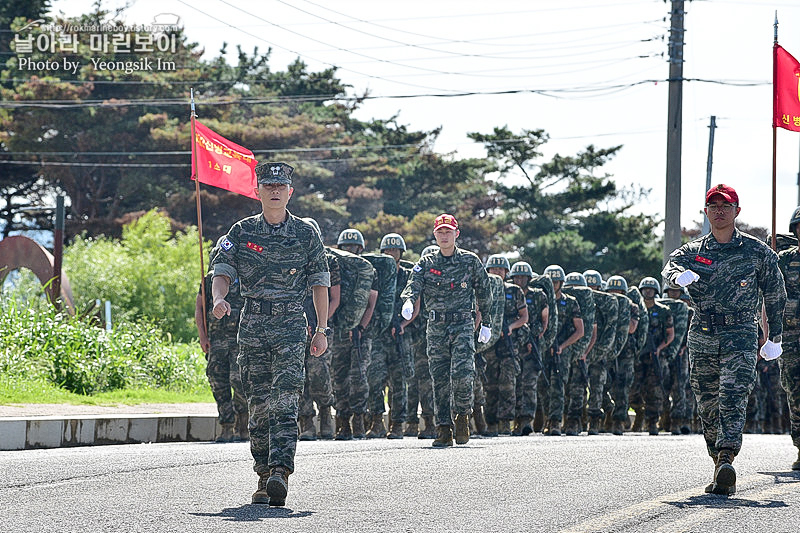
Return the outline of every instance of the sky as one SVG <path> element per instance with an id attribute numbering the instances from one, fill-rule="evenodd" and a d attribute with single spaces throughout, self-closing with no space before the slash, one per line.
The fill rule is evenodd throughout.
<path id="1" fill-rule="evenodd" d="M 468 132 L 490 133 L 494 127 L 507 125 L 513 132 L 543 128 L 551 138 L 543 148 L 544 156 L 574 154 L 591 144 L 597 147 L 623 146 L 618 154 L 604 169 L 620 187 L 637 186 L 651 191 L 631 210 L 664 218 L 667 140 L 669 3 L 659 0 L 418 1 L 296 0 L 129 0 L 130 6 L 121 17 L 131 24 L 148 24 L 159 14 L 177 15 L 190 40 L 201 43 L 209 60 L 227 41 L 229 62 L 235 59 L 236 44 L 247 51 L 272 49 L 270 68 L 280 70 L 300 56 L 312 72 L 337 65 L 339 78 L 352 87 L 350 94 L 368 93 L 377 98 L 365 101 L 355 116 L 361 119 L 397 117 L 398 122 L 416 131 L 443 127 L 434 150 L 460 158 L 485 156 L 483 148 L 466 137 Z M 684 79 L 683 111 L 681 225 L 690 229 L 702 221 L 711 116 L 716 116 L 712 184 L 723 182 L 737 189 L 742 209 L 740 222 L 771 228 L 772 102 L 772 59 L 773 25 L 776 9 L 779 17 L 779 44 L 800 59 L 800 1 L 705 0 L 685 2 Z M 800 133 L 777 130 L 777 228 L 784 232 L 798 200 Z M 52 12 L 75 16 L 91 10 L 88 0 L 54 0 Z M 108 8 L 123 5 L 119 0 L 105 0 Z M 202 120 L 202 95 L 198 95 L 198 114 Z"/>

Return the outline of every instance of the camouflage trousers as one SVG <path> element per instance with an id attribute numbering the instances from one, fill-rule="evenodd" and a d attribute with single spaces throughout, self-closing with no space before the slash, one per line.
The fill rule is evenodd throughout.
<path id="1" fill-rule="evenodd" d="M 747 418 L 753 420 L 761 422 L 780 419 L 784 413 L 784 401 L 781 393 L 782 381 L 780 365 L 779 361 L 767 361 L 760 358 L 756 365 L 756 378 L 754 386 L 749 398 L 747 409 Z"/>
<path id="2" fill-rule="evenodd" d="M 407 412 L 408 410 L 407 422 L 419 423 L 419 407 L 423 416 L 434 416 L 433 395 L 433 384 L 428 360 L 426 335 L 424 330 L 417 328 L 407 328 L 406 334 L 411 333 L 411 347 L 414 356 L 415 376 L 407 381 Z"/>
<path id="3" fill-rule="evenodd" d="M 614 405 L 614 409 L 612 417 L 614 421 L 628 422 L 628 410 L 630 403 L 630 397 L 634 376 L 634 370 L 635 348 L 632 342 L 633 340 L 629 338 L 616 360 L 615 373 L 614 379 L 610 389 L 612 398 Z"/>
<path id="4" fill-rule="evenodd" d="M 668 374 L 667 361 L 663 355 L 659 356 L 657 362 L 653 360 L 651 353 L 645 350 L 634 361 L 634 381 L 630 397 L 630 406 L 637 412 L 643 409 L 645 419 L 649 422 L 659 419 L 663 410 L 666 395 L 664 391 L 666 386 L 664 377 Z M 657 377 L 659 369 L 662 378 Z"/>
<path id="5" fill-rule="evenodd" d="M 717 352 L 694 350 L 690 344 L 689 354 L 690 364 L 690 382 L 697 401 L 698 410 L 709 455 L 713 457 L 723 448 L 732 449 L 735 455 L 740 451 L 748 398 L 755 381 L 756 351 L 724 351 L 718 348 Z M 740 345 L 747 343 L 736 343 Z"/>
<path id="6" fill-rule="evenodd" d="M 235 415 L 247 417 L 248 410 L 237 357 L 239 351 L 235 328 L 232 332 L 222 331 L 212 331 L 210 337 L 210 349 L 206 356 L 207 360 L 206 373 L 217 407 L 220 424 L 232 424 L 235 420 Z"/>
<path id="7" fill-rule="evenodd" d="M 427 328 L 428 354 L 430 371 L 433 381 L 433 394 L 436 426 L 453 426 L 452 414 L 471 414 L 474 397 L 473 385 L 475 373 L 474 357 L 475 351 L 474 323 L 470 320 L 466 321 L 447 323 L 440 321 L 429 321 Z"/>
<path id="8" fill-rule="evenodd" d="M 367 407 L 369 390 L 367 372 L 370 360 L 372 341 L 367 335 L 362 336 L 361 348 L 362 356 L 360 361 L 357 351 L 348 336 L 348 332 L 336 332 L 329 340 L 329 348 L 332 360 L 332 379 L 336 413 L 342 416 L 348 416 L 352 414 L 363 414 L 367 411 Z"/>
<path id="9" fill-rule="evenodd" d="M 685 352 L 683 356 L 677 355 L 668 362 L 664 376 L 664 388 L 669 392 L 669 396 L 664 398 L 663 411 L 669 414 L 671 420 L 689 420 L 692 414 L 690 404 L 686 392 L 687 388 L 686 385 L 689 379 L 688 364 L 688 357 Z"/>
<path id="10" fill-rule="evenodd" d="M 240 336 L 239 365 L 250 414 L 249 425 L 251 453 L 254 459 L 254 470 L 258 473 L 268 472 L 270 467 L 283 466 L 293 472 L 298 430 L 297 424 L 299 399 L 304 383 L 304 356 L 307 333 L 305 321 L 301 312 L 296 316 L 275 316 L 263 315 L 243 316 L 242 322 L 249 322 L 247 328 L 250 332 L 258 325 L 258 330 L 262 332 L 258 338 Z"/>
<path id="11" fill-rule="evenodd" d="M 322 355 L 316 358 L 310 354 L 310 337 L 306 343 L 305 362 L 305 381 L 303 391 L 300 399 L 299 416 L 316 416 L 314 402 L 318 408 L 330 407 L 334 405 L 334 399 L 331 375 L 331 353 L 329 349 Z"/>
<path id="12" fill-rule="evenodd" d="M 512 420 L 515 414 L 516 402 L 516 376 L 521 371 L 517 356 L 510 355 L 498 358 L 496 345 L 483 353 L 486 360 L 485 382 L 484 387 L 486 402 L 484 414 L 487 424 L 495 424 L 500 420 Z"/>
<path id="13" fill-rule="evenodd" d="M 610 397 L 607 401 L 606 383 L 608 375 L 606 368 L 607 365 L 613 365 L 613 361 L 594 361 L 588 365 L 589 382 L 587 408 L 587 414 L 589 418 L 602 418 L 605 414 L 603 407 L 610 403 Z"/>
<path id="14" fill-rule="evenodd" d="M 389 390 L 389 403 L 391 420 L 401 422 L 406 420 L 407 414 L 407 390 L 406 381 L 403 372 L 403 365 L 397 350 L 394 337 L 388 332 L 374 341 L 369 367 L 367 372 L 369 389 L 368 410 L 372 415 L 385 413 L 384 393 L 388 384 Z"/>
<path id="15" fill-rule="evenodd" d="M 580 368 L 578 359 L 576 359 L 570 364 L 568 381 L 566 389 L 566 415 L 567 419 L 573 419 L 581 420 L 583 416 L 583 412 L 587 402 L 587 390 L 588 384 Z"/>
<path id="16" fill-rule="evenodd" d="M 790 419 L 792 443 L 800 449 L 800 347 L 797 341 L 784 343 L 784 351 L 782 355 L 779 359 L 781 384 L 786 393 Z"/>
<path id="17" fill-rule="evenodd" d="M 556 421 L 560 424 L 564 415 L 565 401 L 565 391 L 569 377 L 569 372 L 572 362 L 572 357 L 571 352 L 568 347 L 564 352 L 554 357 L 552 350 L 547 353 L 543 359 L 545 370 L 549 379 L 549 387 L 546 387 L 546 401 L 544 405 L 544 415 L 552 421 Z"/>
<path id="18" fill-rule="evenodd" d="M 540 370 L 536 368 L 536 364 L 531 356 L 522 358 L 520 364 L 521 370 L 516 379 L 516 388 L 515 395 L 516 399 L 515 414 L 516 417 L 528 417 L 533 418 L 536 412 L 538 399 L 537 386 Z"/>

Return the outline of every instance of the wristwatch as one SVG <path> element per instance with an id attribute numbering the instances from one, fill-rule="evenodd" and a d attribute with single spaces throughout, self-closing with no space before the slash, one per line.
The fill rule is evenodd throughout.
<path id="1" fill-rule="evenodd" d="M 771 339 L 771 342 L 778 344 L 782 343 L 782 335 L 777 335 Z"/>
<path id="2" fill-rule="evenodd" d="M 322 334 L 326 337 L 330 337 L 332 335 L 333 331 L 332 327 L 327 327 L 323 328 L 318 326 L 315 330 L 316 333 L 320 333 Z"/>

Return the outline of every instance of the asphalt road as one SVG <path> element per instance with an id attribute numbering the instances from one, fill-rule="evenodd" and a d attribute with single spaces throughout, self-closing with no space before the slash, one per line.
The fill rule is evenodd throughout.
<path id="1" fill-rule="evenodd" d="M 745 435 L 744 449 L 736 461 L 739 492 L 731 499 L 702 493 L 714 470 L 701 436 L 627 435 L 620 437 L 506 437 L 472 440 L 465 446 L 441 450 L 430 448 L 430 442 L 407 438 L 401 441 L 303 442 L 298 445 L 297 470 L 290 478 L 290 491 L 285 509 L 249 504 L 256 482 L 247 444 L 150 444 L 64 449 L 0 452 L 0 532 L 51 531 L 205 531 L 416 532 L 420 531 L 707 532 L 762 531 L 772 533 L 800 531 L 800 473 L 791 473 L 790 465 L 797 455 L 788 435 Z"/>

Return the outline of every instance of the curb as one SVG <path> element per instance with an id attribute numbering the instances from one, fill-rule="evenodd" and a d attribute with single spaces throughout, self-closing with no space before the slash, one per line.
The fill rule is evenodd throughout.
<path id="1" fill-rule="evenodd" d="M 151 415 L 147 414 L 139 415 L 132 414 L 123 416 L 51 416 L 31 418 L 13 417 L 0 419 L 0 447 L 1 451 L 83 446 L 165 442 L 182 442 L 213 441 L 218 433 L 219 427 L 216 415 L 175 415 L 165 414 Z"/>

